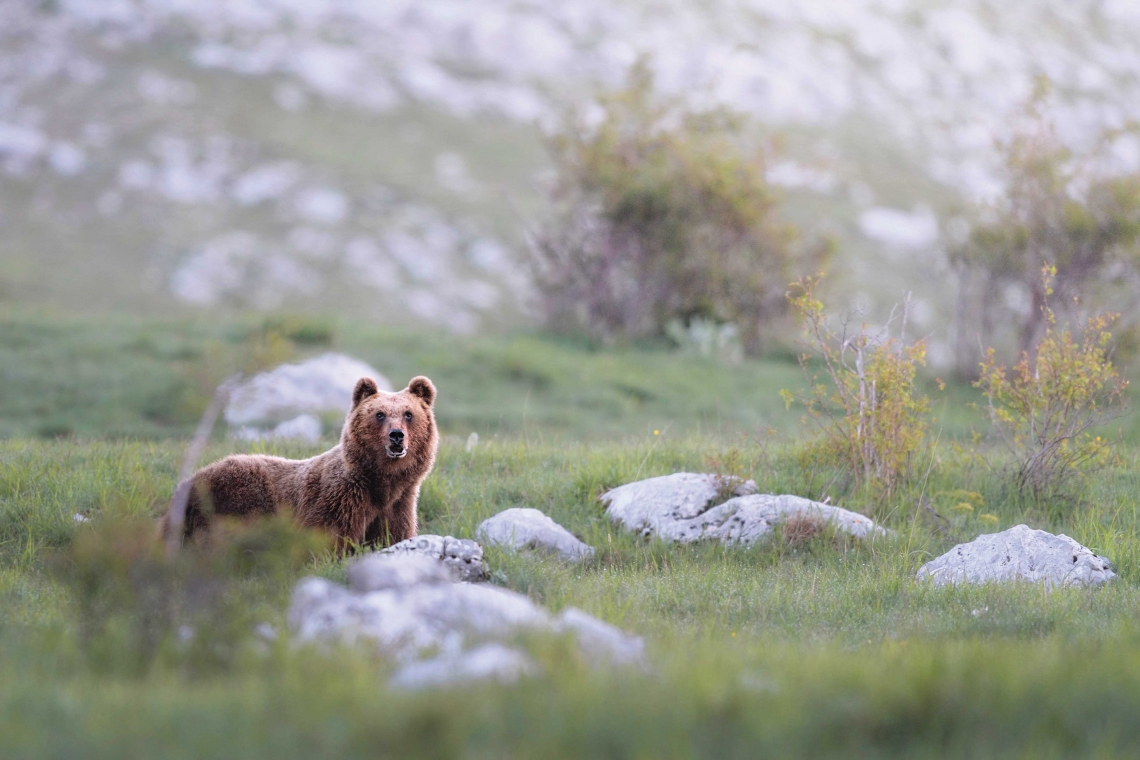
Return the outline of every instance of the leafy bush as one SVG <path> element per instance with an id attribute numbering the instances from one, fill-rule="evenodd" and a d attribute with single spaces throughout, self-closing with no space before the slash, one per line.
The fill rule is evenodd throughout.
<path id="1" fill-rule="evenodd" d="M 54 576 L 69 588 L 76 604 L 79 644 L 90 664 L 99 669 L 143 674 L 163 653 L 176 656 L 194 670 L 209 671 L 228 668 L 251 637 L 259 608 L 267 587 L 282 587 L 311 557 L 329 548 L 325 536 L 297 529 L 287 515 L 246 525 L 219 520 L 217 538 L 211 545 L 169 556 L 158 536 L 153 520 L 101 518 L 93 527 L 81 529 L 71 545 L 58 553 L 51 564 Z"/>
<path id="2" fill-rule="evenodd" d="M 905 343 L 906 307 L 901 311 L 901 338 L 892 338 L 888 332 L 898 316 L 893 314 L 885 328 L 873 333 L 865 323 L 854 331 L 850 319 L 843 320 L 837 333 L 824 313 L 824 305 L 814 295 L 821 278 L 801 278 L 787 298 L 805 322 L 805 352 L 798 357 L 810 388 L 799 398 L 822 433 L 821 439 L 810 448 L 810 455 L 842 465 L 854 479 L 889 495 L 911 471 L 913 457 L 923 445 L 928 424 L 928 398 L 915 392 L 916 368 L 925 363 L 925 340 Z M 790 408 L 796 394 L 786 390 L 781 393 Z M 820 382 L 821 373 L 827 382 Z"/>
<path id="3" fill-rule="evenodd" d="M 1136 302 L 1136 280 L 1140 271 L 1140 174 L 1113 176 L 1097 169 L 1098 154 L 1075 156 L 1059 141 L 1046 110 L 1048 83 L 1042 82 L 1028 104 L 1023 122 L 1004 148 L 1007 188 L 998 203 L 978 211 L 969 234 L 951 248 L 949 256 L 959 275 L 960 287 L 956 329 L 959 372 L 966 375 L 976 367 L 980 345 L 994 346 L 1001 337 L 1011 339 L 1021 353 L 1030 350 L 1046 330 L 1045 295 L 1038 273 L 1044 263 L 1052 265 L 1061 308 L 1066 310 L 1078 294 L 1098 292 L 1100 299 L 1114 295 L 1133 306 Z M 1116 134 L 1103 134 L 1100 147 L 1110 147 Z M 1002 336 L 1006 325 L 1014 328 L 1012 335 Z"/>
<path id="4" fill-rule="evenodd" d="M 1128 382 L 1121 378 L 1111 359 L 1111 326 L 1118 315 L 1104 314 L 1087 319 L 1075 337 L 1071 330 L 1057 327 L 1057 317 L 1049 305 L 1057 270 L 1049 264 L 1042 268 L 1043 318 L 1047 327 L 1033 354 L 1026 350 L 1011 371 L 997 361 L 993 347 L 988 349 L 980 366 L 980 379 L 974 384 L 987 395 L 989 413 L 995 432 L 1013 454 L 1017 463 L 1017 486 L 1039 498 L 1056 495 L 1075 474 L 1105 462 L 1109 452 L 1108 442 L 1090 431 L 1123 413 L 1123 394 Z"/>
<path id="5" fill-rule="evenodd" d="M 279 314 L 267 317 L 263 320 L 262 329 L 264 333 L 278 333 L 297 345 L 318 347 L 334 345 L 336 335 L 335 325 L 330 318 L 315 315 L 293 314 Z"/>
<path id="6" fill-rule="evenodd" d="M 569 332 L 584 330 L 603 339 L 661 337 L 672 319 L 686 325 L 696 319 L 737 326 L 746 351 L 756 352 L 765 326 L 786 312 L 785 284 L 801 266 L 799 259 L 817 257 L 822 251 L 797 252 L 792 229 L 775 221 L 775 199 L 766 182 L 764 155 L 744 139 L 744 118 L 723 110 L 696 114 L 654 98 L 652 73 L 644 61 L 632 67 L 626 88 L 601 97 L 602 119 L 595 127 L 578 118 L 551 141 L 558 173 L 552 194 L 557 213 L 532 241 L 533 263 L 546 320 L 553 329 Z"/>

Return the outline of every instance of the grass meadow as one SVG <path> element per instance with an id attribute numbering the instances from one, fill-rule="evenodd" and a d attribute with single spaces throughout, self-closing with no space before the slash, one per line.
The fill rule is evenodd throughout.
<path id="1" fill-rule="evenodd" d="M 36 315 L 0 326 L 0 687 L 0 758 L 360 757 L 560 758 L 949 757 L 1134 757 L 1140 740 L 1140 452 L 1130 418 L 1123 421 L 1114 461 L 1062 502 L 1034 503 L 1013 492 L 996 456 L 970 436 L 985 429 L 968 386 L 952 386 L 932 403 L 938 422 L 916 478 L 888 498 L 876 498 L 807 456 L 798 412 L 786 409 L 777 392 L 801 380 L 790 356 L 730 365 L 653 346 L 604 351 L 534 336 L 469 340 L 391 334 L 349 325 L 275 349 L 258 323 L 78 322 Z M 573 605 L 647 639 L 649 671 L 593 669 L 561 641 L 533 642 L 543 674 L 520 683 L 406 694 L 385 686 L 392 664 L 367 648 L 314 651 L 290 643 L 284 619 L 291 585 L 307 573 L 344 580 L 344 564 L 327 552 L 232 575 L 209 603 L 187 606 L 198 633 L 188 642 L 176 624 L 149 616 L 161 565 L 145 563 L 149 530 L 169 499 L 188 435 L 213 381 L 266 355 L 294 357 L 333 348 L 362 357 L 400 383 L 420 371 L 437 381 L 443 440 L 437 467 L 421 497 L 421 531 L 470 537 L 479 521 L 509 506 L 538 507 L 598 549 L 596 557 L 579 566 L 487 549 L 493 580 L 555 610 Z M 683 469 L 754 477 L 762 491 L 824 498 L 882 521 L 894 534 L 862 542 L 826 535 L 800 541 L 780 536 L 756 547 L 674 546 L 638 540 L 609 524 L 596 497 L 609 486 Z M 1045 589 L 1029 584 L 939 590 L 913 581 L 920 565 L 960 542 L 1021 523 L 1071 536 L 1112 560 L 1120 579 L 1101 589 Z M 101 560 L 120 579 L 118 596 L 93 593 L 91 577 L 67 572 L 117 525 L 126 538 Z M 205 459 L 245 450 L 307 457 L 325 446 L 227 441 L 219 432 Z M 272 559 L 275 544 L 267 539 L 248 553 Z M 255 633 L 261 623 L 280 633 L 276 638 Z"/>

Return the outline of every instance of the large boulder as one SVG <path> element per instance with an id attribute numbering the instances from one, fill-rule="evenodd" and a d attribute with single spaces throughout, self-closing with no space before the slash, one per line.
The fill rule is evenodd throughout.
<path id="1" fill-rule="evenodd" d="M 1018 581 L 1042 583 L 1049 587 L 1060 585 L 1098 586 L 1117 576 L 1111 571 L 1109 561 L 1064 534 L 1055 535 L 1045 531 L 1032 529 L 1023 524 L 998 533 L 982 535 L 971 542 L 959 545 L 945 554 L 925 564 L 917 573 L 918 580 L 928 579 L 936 585 Z"/>
<path id="2" fill-rule="evenodd" d="M 482 522 L 476 530 L 476 537 L 485 544 L 490 544 L 513 550 L 537 550 L 546 552 L 574 562 L 594 556 L 594 549 L 580 540 L 541 511 L 533 508 L 509 508 Z"/>
<path id="3" fill-rule="evenodd" d="M 538 667 L 525 652 L 512 644 L 524 633 L 573 636 L 584 659 L 595 665 L 643 665 L 643 641 L 571 607 L 555 617 L 530 601 L 526 596 L 493 586 L 455 582 L 440 561 L 412 551 L 392 554 L 376 553 L 356 561 L 349 569 L 350 589 L 322 578 L 305 578 L 295 587 L 287 621 L 297 641 L 320 643 L 369 643 L 398 665 L 392 684 L 409 688 L 442 685 L 486 678 L 509 680 L 537 671 Z"/>
<path id="4" fill-rule="evenodd" d="M 295 420 L 302 415 L 346 414 L 351 406 L 352 392 L 359 377 L 373 377 L 381 390 L 392 390 L 390 382 L 374 368 L 364 362 L 342 354 L 328 353 L 297 364 L 283 364 L 272 370 L 258 374 L 241 383 L 231 394 L 225 413 L 226 422 L 247 438 L 259 431 L 267 431 L 284 422 Z"/>
<path id="5" fill-rule="evenodd" d="M 512 683 L 524 676 L 535 675 L 539 669 L 535 662 L 526 654 L 518 649 L 492 642 L 458 653 L 444 653 L 429 659 L 413 661 L 402 666 L 392 675 L 390 683 L 396 688 L 414 690 L 464 684 L 478 681 L 493 680 L 503 683 Z"/>
<path id="6" fill-rule="evenodd" d="M 862 514 L 791 495 L 757 494 L 755 482 L 704 474 L 677 473 L 622 485 L 604 494 L 601 498 L 610 519 L 643 536 L 684 543 L 712 539 L 728 544 L 735 543 L 750 544 L 769 535 L 774 527 L 793 518 L 827 524 L 838 530 L 860 538 L 887 532 Z"/>
<path id="7" fill-rule="evenodd" d="M 428 585 L 446 583 L 456 580 L 451 570 L 438 559 L 415 553 L 400 554 L 402 561 L 397 562 L 386 559 L 382 561 L 362 560 L 354 562 L 348 568 L 349 587 L 357 593 L 367 593 L 375 591 L 398 590 L 418 585 Z"/>
<path id="8" fill-rule="evenodd" d="M 489 576 L 483 557 L 483 549 L 477 542 L 467 539 L 459 539 L 449 536 L 441 536 L 430 534 L 423 534 L 397 543 L 377 553 L 382 554 L 411 555 L 427 557 L 441 562 L 450 572 L 455 581 L 476 582 L 486 580 Z"/>
<path id="9" fill-rule="evenodd" d="M 319 442 L 323 429 L 322 420 L 311 414 L 303 414 L 278 424 L 271 429 L 265 429 L 249 426 L 243 426 L 234 431 L 234 437 L 246 440 L 293 440 L 314 444 Z"/>

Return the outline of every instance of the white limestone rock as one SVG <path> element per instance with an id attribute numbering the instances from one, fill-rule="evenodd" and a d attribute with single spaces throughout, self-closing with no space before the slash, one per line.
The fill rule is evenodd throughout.
<path id="1" fill-rule="evenodd" d="M 513 550 L 538 550 L 557 555 L 564 559 L 574 562 L 594 556 L 594 549 L 577 538 L 571 533 L 539 510 L 531 508 L 510 508 L 482 522 L 476 530 L 476 537 L 485 544 L 490 544 Z"/>
<path id="2" fill-rule="evenodd" d="M 538 665 L 525 653 L 498 643 L 488 643 L 458 654 L 443 654 L 431 659 L 411 662 L 399 668 L 389 681 L 393 687 L 410 690 L 460 685 L 489 680 L 507 684 L 517 682 L 521 677 L 536 675 L 539 671 Z"/>
<path id="3" fill-rule="evenodd" d="M 715 539 L 727 544 L 737 543 L 750 544 L 769 535 L 775 526 L 791 518 L 814 519 L 833 525 L 836 529 L 860 538 L 887 532 L 864 515 L 791 495 L 757 494 L 755 482 L 736 479 L 727 482 L 712 474 L 677 473 L 623 485 L 604 494 L 602 500 L 610 519 L 644 536 L 685 543 L 701 540 Z"/>
<path id="4" fill-rule="evenodd" d="M 454 581 L 451 571 L 439 559 L 413 553 L 401 554 L 372 553 L 356 560 L 348 566 L 349 588 L 358 593 L 405 588 L 421 584 L 425 585 L 447 583 Z"/>
<path id="5" fill-rule="evenodd" d="M 319 441 L 322 430 L 321 420 L 312 414 L 303 414 L 276 425 L 270 434 L 270 438 L 299 440 L 314 444 Z"/>
<path id="6" fill-rule="evenodd" d="M 226 421 L 233 427 L 251 426 L 265 429 L 305 414 L 318 415 L 328 413 L 347 414 L 351 406 L 352 392 L 357 381 L 362 377 L 373 377 L 380 389 L 389 391 L 393 388 L 387 379 L 368 364 L 343 354 L 330 353 L 296 364 L 284 364 L 246 380 L 232 393 L 225 412 Z"/>
<path id="7" fill-rule="evenodd" d="M 489 678 L 508 681 L 537 671 L 537 667 L 524 653 L 507 645 L 522 634 L 573 635 L 583 658 L 593 665 L 643 665 L 644 641 L 571 607 L 555 617 L 519 593 L 487 585 L 451 581 L 450 573 L 440 560 L 410 552 L 371 555 L 350 566 L 351 589 L 321 578 L 305 578 L 296 585 L 287 619 L 295 640 L 304 643 L 370 643 L 399 665 L 392 684 L 411 689 Z"/>
<path id="8" fill-rule="evenodd" d="M 458 581 L 476 582 L 486 580 L 489 576 L 483 557 L 482 547 L 473 540 L 428 534 L 423 534 L 400 542 L 378 552 L 378 554 L 416 554 L 425 556 L 441 561 L 451 572 L 454 579 Z"/>
<path id="9" fill-rule="evenodd" d="M 314 444 L 319 442 L 322 431 L 322 424 L 319 418 L 310 414 L 303 414 L 281 423 L 270 430 L 263 430 L 256 427 L 245 426 L 239 427 L 232 437 L 245 440 L 296 440 Z"/>
<path id="10" fill-rule="evenodd" d="M 432 583 L 385 589 L 359 594 L 324 579 L 306 578 L 297 584 L 288 618 L 290 626 L 299 641 L 321 641 L 351 644 L 361 639 L 373 641 L 379 650 L 398 661 L 410 661 L 429 651 L 458 654 L 469 644 L 482 640 L 506 637 L 521 630 L 550 628 L 550 617 L 522 595 L 488 585 L 461 583 Z"/>
<path id="11" fill-rule="evenodd" d="M 574 607 L 568 607 L 563 610 L 558 619 L 558 623 L 562 629 L 573 632 L 577 638 L 579 651 L 591 661 L 605 664 L 644 665 L 644 641 L 639 637 L 628 634 L 617 627 L 596 618 Z"/>
<path id="12" fill-rule="evenodd" d="M 671 475 L 646 479 L 617 487 L 602 495 L 601 499 L 611 520 L 622 523 L 627 529 L 640 532 L 646 537 L 656 535 L 668 540 L 678 540 L 681 534 L 674 535 L 676 524 L 698 517 L 717 501 L 729 497 L 756 493 L 756 485 L 752 480 L 727 482 L 712 474 L 676 473 Z"/>
<path id="13" fill-rule="evenodd" d="M 1023 524 L 998 533 L 981 535 L 972 542 L 961 544 L 945 554 L 925 564 L 917 573 L 917 580 L 928 579 L 937 586 L 950 584 L 1025 581 L 1044 584 L 1051 588 L 1059 585 L 1099 586 L 1116 577 L 1108 561 L 1064 534 L 1057 535 L 1041 530 L 1034 530 Z"/>

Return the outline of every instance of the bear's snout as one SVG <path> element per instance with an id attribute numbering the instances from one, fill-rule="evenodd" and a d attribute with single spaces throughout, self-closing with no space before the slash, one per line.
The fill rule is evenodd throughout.
<path id="1" fill-rule="evenodd" d="M 406 451 L 404 443 L 405 437 L 404 431 L 400 429 L 393 429 L 388 433 L 389 444 L 387 448 L 387 455 L 392 458 L 399 458 L 406 455 Z"/>

